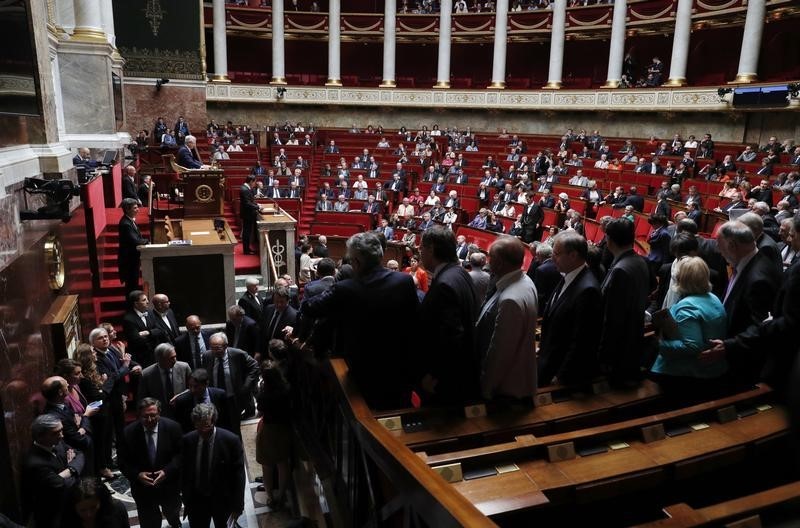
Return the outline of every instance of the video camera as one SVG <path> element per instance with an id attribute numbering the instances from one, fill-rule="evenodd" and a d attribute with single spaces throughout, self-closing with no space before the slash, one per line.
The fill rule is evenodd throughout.
<path id="1" fill-rule="evenodd" d="M 66 223 L 72 218 L 69 208 L 71 197 L 80 195 L 80 188 L 72 181 L 68 179 L 46 180 L 39 178 L 25 178 L 23 187 L 26 194 L 45 194 L 47 203 L 35 211 L 27 210 L 20 212 L 20 220 L 27 220 L 59 219 Z"/>

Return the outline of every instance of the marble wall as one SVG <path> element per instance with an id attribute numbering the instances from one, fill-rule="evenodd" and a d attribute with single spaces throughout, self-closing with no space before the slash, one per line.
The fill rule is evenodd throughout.
<path id="1" fill-rule="evenodd" d="M 765 142 L 769 135 L 800 138 L 800 113 L 787 111 L 765 113 L 717 112 L 666 113 L 600 112 L 568 112 L 484 110 L 410 109 L 393 107 L 373 108 L 345 107 L 291 106 L 208 102 L 208 117 L 220 122 L 231 120 L 235 123 L 254 126 L 292 121 L 312 122 L 318 126 L 350 127 L 354 122 L 363 127 L 369 124 L 395 130 L 401 126 L 416 129 L 423 124 L 431 125 L 437 122 L 440 127 L 455 126 L 462 128 L 469 126 L 478 131 L 498 131 L 503 128 L 513 131 L 534 134 L 562 134 L 567 128 L 592 130 L 597 128 L 603 135 L 611 137 L 670 137 L 677 132 L 685 136 L 692 134 L 698 136 L 709 131 L 717 141 L 732 142 Z"/>
<path id="2" fill-rule="evenodd" d="M 115 121 L 111 85 L 111 66 L 109 57 L 104 55 L 69 53 L 61 51 L 59 55 L 59 69 L 61 84 L 66 134 L 111 134 L 115 132 Z"/>
<path id="3" fill-rule="evenodd" d="M 182 86 L 179 82 L 173 81 L 169 84 L 162 86 L 160 91 L 156 90 L 155 79 L 140 79 L 132 82 L 126 79 L 123 87 L 126 112 L 126 123 L 127 129 L 134 138 L 138 130 L 146 129 L 151 132 L 158 116 L 164 116 L 170 128 L 176 122 L 179 115 L 183 115 L 189 124 L 191 131 L 196 134 L 204 131 L 207 123 L 206 100 L 206 92 L 203 83 L 196 86 Z"/>

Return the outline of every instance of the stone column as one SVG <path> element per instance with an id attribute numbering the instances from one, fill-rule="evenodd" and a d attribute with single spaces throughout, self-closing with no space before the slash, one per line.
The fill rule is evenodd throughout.
<path id="1" fill-rule="evenodd" d="M 442 0 L 440 7 L 438 55 L 437 80 L 434 88 L 450 88 L 450 63 L 451 41 L 452 7 L 453 3 L 452 0 Z"/>
<path id="2" fill-rule="evenodd" d="M 627 4 L 627 0 L 615 0 L 613 11 L 612 27 L 607 78 L 604 88 L 615 88 L 619 87 L 621 79 L 624 56 L 624 50 L 626 34 L 626 26 Z"/>
<path id="3" fill-rule="evenodd" d="M 74 10 L 74 19 L 75 25 L 72 40 L 84 42 L 102 43 L 106 43 L 107 39 L 103 29 L 100 4 L 100 0 L 74 0 L 73 4 Z"/>
<path id="4" fill-rule="evenodd" d="M 75 25 L 74 6 L 73 1 L 60 1 L 55 4 L 56 10 L 56 25 L 66 33 L 71 33 L 74 29 Z"/>
<path id="5" fill-rule="evenodd" d="M 501 89 L 505 87 L 506 62 L 507 40 L 508 10 L 508 0 L 497 0 L 496 6 L 495 21 L 494 47 L 493 56 L 492 79 L 489 88 L 497 88 Z"/>
<path id="6" fill-rule="evenodd" d="M 396 0 L 385 0 L 384 23 L 383 67 L 383 79 L 380 87 L 396 87 L 395 69 L 396 47 L 396 15 L 397 9 L 396 4 Z"/>
<path id="7" fill-rule="evenodd" d="M 565 33 L 566 9 L 566 0 L 555 0 L 551 5 L 553 10 L 552 21 L 550 55 L 548 81 L 544 88 L 547 89 L 560 89 L 562 82 L 562 75 Z"/>
<path id="8" fill-rule="evenodd" d="M 271 6 L 272 12 L 272 78 L 270 84 L 279 85 L 286 85 L 285 71 L 284 67 L 285 63 L 284 50 L 284 0 L 272 0 Z"/>
<path id="9" fill-rule="evenodd" d="M 212 76 L 212 81 L 223 82 L 230 82 L 228 77 L 227 54 L 226 20 L 225 11 L 225 0 L 213 0 L 213 38 L 214 60 L 214 73 Z"/>
<path id="10" fill-rule="evenodd" d="M 679 0 L 677 9 L 669 76 L 668 81 L 663 85 L 676 87 L 687 85 L 686 73 L 690 42 L 692 9 L 693 0 Z"/>
<path id="11" fill-rule="evenodd" d="M 765 21 L 765 0 L 749 0 L 747 7 L 747 12 L 742 41 L 738 71 L 737 75 L 733 82 L 736 83 L 750 83 L 757 80 L 757 69 L 762 38 L 763 28 Z"/>
<path id="12" fill-rule="evenodd" d="M 106 35 L 109 44 L 115 47 L 115 33 L 112 0 L 101 0 L 101 15 L 102 29 Z"/>
<path id="13" fill-rule="evenodd" d="M 328 78 L 326 82 L 326 86 L 341 86 L 340 61 L 341 31 L 341 4 L 340 0 L 329 0 L 328 29 L 329 27 L 328 42 Z"/>

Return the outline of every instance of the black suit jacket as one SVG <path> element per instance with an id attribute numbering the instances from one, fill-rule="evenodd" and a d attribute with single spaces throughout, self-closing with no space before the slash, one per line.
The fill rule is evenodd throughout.
<path id="1" fill-rule="evenodd" d="M 240 217 L 245 220 L 254 220 L 259 209 L 259 205 L 256 203 L 253 190 L 244 184 L 240 186 L 239 196 L 240 198 Z M 269 196 L 271 196 L 271 191 L 269 191 Z"/>
<path id="2" fill-rule="evenodd" d="M 272 320 L 275 315 L 275 305 L 268 305 L 265 310 L 265 330 L 264 337 L 265 341 L 264 346 L 268 346 L 268 341 L 273 338 L 282 339 L 283 335 L 281 331 L 285 326 L 295 326 L 297 322 L 297 311 L 291 306 L 287 306 L 285 310 L 276 317 L 276 321 L 271 325 Z M 272 327 L 272 335 L 268 335 Z"/>
<path id="3" fill-rule="evenodd" d="M 212 489 L 208 489 L 206 494 L 200 494 L 196 488 L 197 472 L 197 455 L 199 435 L 195 430 L 183 436 L 182 447 L 182 494 L 184 503 L 187 509 L 200 502 L 212 500 L 219 505 L 224 507 L 231 512 L 241 512 L 244 508 L 245 477 L 242 442 L 236 435 L 218 426 L 216 429 L 211 462 L 209 466 Z"/>
<path id="4" fill-rule="evenodd" d="M 123 334 L 128 345 L 128 351 L 135 360 L 144 367 L 148 366 L 154 362 L 154 348 L 160 343 L 165 341 L 165 336 L 163 331 L 156 323 L 155 319 L 151 313 L 148 312 L 146 325 L 134 310 L 129 310 L 123 316 L 122 320 Z M 148 330 L 149 335 L 144 336 L 140 336 L 138 332 Z"/>
<path id="5" fill-rule="evenodd" d="M 228 346 L 227 351 L 229 358 L 229 365 L 232 382 L 235 393 L 234 398 L 237 409 L 241 412 L 254 389 L 260 373 L 258 364 L 254 359 L 243 350 Z M 204 359 L 204 364 L 209 373 L 210 386 L 213 383 L 214 375 L 213 370 L 215 363 L 215 357 L 209 350 Z"/>
<path id="6" fill-rule="evenodd" d="M 733 337 L 745 331 L 750 327 L 760 325 L 771 310 L 782 281 L 782 274 L 771 257 L 758 251 L 740 274 L 733 285 L 724 303 L 728 319 L 728 336 Z M 746 354 L 735 351 L 727 355 L 731 374 L 738 383 L 754 383 L 764 365 L 765 357 L 763 352 Z"/>
<path id="7" fill-rule="evenodd" d="M 188 332 L 184 332 L 175 339 L 174 345 L 176 350 L 177 360 L 188 363 L 192 368 L 192 370 L 203 367 L 202 358 L 198 365 L 194 360 L 192 344 L 189 340 L 194 339 L 194 335 Z M 207 351 L 209 347 L 208 341 L 212 332 L 201 328 L 201 335 Z"/>
<path id="8" fill-rule="evenodd" d="M 267 301 L 264 297 L 258 293 L 254 295 L 246 291 L 238 300 L 238 305 L 245 311 L 245 315 L 255 321 L 259 327 L 263 331 L 265 323 L 264 320 L 264 312 Z"/>
<path id="9" fill-rule="evenodd" d="M 800 261 L 796 261 L 784 273 L 783 283 L 778 291 L 772 310 L 773 319 L 769 322 L 752 325 L 737 335 L 725 340 L 725 346 L 728 357 L 759 357 L 766 355 L 764 367 L 760 377 L 780 393 L 785 391 L 789 381 L 789 374 L 793 364 L 797 365 L 796 359 L 798 350 L 797 339 L 797 330 L 800 324 Z"/>
<path id="10" fill-rule="evenodd" d="M 312 253 L 314 257 L 325 258 L 329 257 L 329 251 L 328 247 L 318 244 L 313 249 Z"/>
<path id="11" fill-rule="evenodd" d="M 118 270 L 121 278 L 134 271 L 138 272 L 140 264 L 140 255 L 137 246 L 148 244 L 148 240 L 142 237 L 134 221 L 124 214 L 118 223 L 119 237 L 118 260 Z"/>
<path id="12" fill-rule="evenodd" d="M 251 356 L 258 352 L 261 352 L 261 329 L 257 323 L 251 318 L 245 315 L 240 325 L 238 343 L 235 338 L 236 333 L 235 326 L 229 320 L 226 324 L 225 331 L 230 346 L 246 351 Z"/>
<path id="13" fill-rule="evenodd" d="M 191 392 L 187 391 L 178 396 L 175 400 L 175 419 L 181 426 L 183 433 L 187 433 L 194 430 L 194 425 L 191 419 L 191 412 L 197 403 L 194 398 Z M 225 392 L 215 387 L 208 387 L 209 398 L 211 403 L 216 407 L 218 413 L 217 426 L 224 428 L 230 431 L 232 427 L 230 422 L 229 409 Z"/>
<path id="14" fill-rule="evenodd" d="M 68 492 L 79 483 L 79 477 L 72 477 L 63 478 L 58 474 L 68 467 L 66 453 L 68 447 L 63 441 L 55 446 L 55 455 L 37 446 L 33 445 L 25 457 L 21 473 L 21 495 L 23 510 L 23 515 L 25 519 L 32 515 L 38 528 L 57 528 L 61 526 L 61 515 Z M 85 461 L 84 453 L 76 450 L 76 457 L 68 464 L 80 474 L 83 470 Z"/>
<path id="15" fill-rule="evenodd" d="M 162 493 L 178 493 L 180 488 L 180 451 L 182 444 L 183 431 L 178 423 L 168 418 L 162 416 L 159 420 L 156 447 L 156 455 L 154 463 L 150 461 L 147 445 L 147 441 L 144 427 L 138 420 L 128 425 L 124 431 L 125 448 L 121 465 L 121 470 L 129 481 L 136 500 L 152 500 Z M 143 485 L 138 478 L 138 474 L 142 472 L 154 472 L 162 470 L 165 472 L 165 479 L 155 487 Z"/>
<path id="16" fill-rule="evenodd" d="M 602 317 L 602 331 L 599 349 L 599 361 L 610 368 L 612 380 L 635 380 L 640 378 L 640 367 L 642 363 L 644 320 L 643 315 L 647 305 L 650 281 L 649 269 L 646 261 L 631 249 L 620 255 L 613 263 L 601 287 L 603 308 Z"/>
<path id="17" fill-rule="evenodd" d="M 68 406 L 64 404 L 61 408 L 47 402 L 42 413 L 55 415 L 61 420 L 63 427 L 63 434 L 64 442 L 71 447 L 86 452 L 91 448 L 92 442 L 90 434 L 91 430 L 88 418 L 82 417 L 81 424 L 86 430 L 86 434 L 81 434 L 75 420 L 76 413 Z"/>
<path id="18" fill-rule="evenodd" d="M 552 259 L 548 259 L 534 267 L 532 279 L 536 287 L 538 296 L 538 313 L 543 315 L 545 306 L 561 279 L 561 275 Z M 527 275 L 531 276 L 530 271 Z"/>
<path id="19" fill-rule="evenodd" d="M 422 367 L 418 379 L 428 373 L 438 380 L 435 397 L 436 402 L 463 403 L 480 398 L 480 383 L 481 365 L 476 345 L 475 325 L 480 307 L 474 281 L 457 261 L 446 265 L 433 280 L 420 306 L 418 341 L 420 357 L 415 363 Z"/>
<path id="20" fill-rule="evenodd" d="M 122 179 L 122 198 L 130 198 L 134 199 L 138 201 L 140 200 L 138 193 L 137 185 L 129 176 L 125 175 Z"/>
<path id="21" fill-rule="evenodd" d="M 542 209 L 539 205 L 534 203 L 526 205 L 521 218 L 523 230 L 522 240 L 526 242 L 531 242 L 540 238 L 541 238 L 542 228 L 542 224 L 544 217 L 544 213 Z"/>
<path id="22" fill-rule="evenodd" d="M 547 386 L 556 375 L 560 383 L 567 384 L 588 383 L 598 370 L 598 339 L 601 329 L 602 300 L 599 284 L 587 266 L 578 275 L 557 300 L 553 299 L 558 290 L 550 298 L 543 314 L 541 342 L 539 356 L 539 385 Z M 576 325 L 580 325 L 580 331 L 576 331 Z"/>
<path id="23" fill-rule="evenodd" d="M 316 318 L 328 317 L 336 331 L 336 354 L 347 359 L 351 375 L 369 403 L 377 407 L 401 407 L 407 405 L 411 386 L 411 375 L 408 354 L 416 340 L 410 332 L 399 332 L 386 340 L 387 332 L 396 331 L 397 323 L 387 318 L 387 313 L 402 314 L 405 321 L 416 321 L 418 298 L 411 275 L 392 272 L 378 266 L 364 276 L 340 281 L 325 293 L 305 301 L 302 307 L 302 315 Z M 381 343 L 381 353 L 376 354 L 375 343 Z M 359 321 L 359 328 L 354 332 L 353 321 Z"/>
<path id="24" fill-rule="evenodd" d="M 155 325 L 162 332 L 163 338 L 163 342 L 167 342 L 174 345 L 176 339 L 181 333 L 179 329 L 179 325 L 173 311 L 169 309 L 166 314 L 166 317 L 169 322 L 169 328 L 164 322 L 160 315 L 155 312 L 155 310 L 151 309 L 148 317 L 152 317 Z"/>

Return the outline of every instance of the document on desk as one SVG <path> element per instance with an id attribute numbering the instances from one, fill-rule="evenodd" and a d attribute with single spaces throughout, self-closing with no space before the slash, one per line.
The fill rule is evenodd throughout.
<path id="1" fill-rule="evenodd" d="M 189 232 L 190 236 L 201 236 L 208 235 L 211 233 L 208 231 L 198 231 L 196 232 Z"/>

